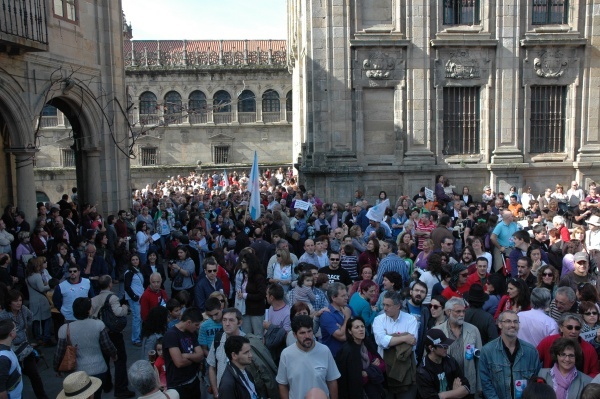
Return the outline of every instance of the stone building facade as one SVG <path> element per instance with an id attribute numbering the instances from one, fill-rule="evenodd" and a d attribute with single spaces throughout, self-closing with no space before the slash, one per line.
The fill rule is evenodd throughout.
<path id="1" fill-rule="evenodd" d="M 436 175 L 443 174 L 460 190 L 467 185 L 478 198 L 484 184 L 491 184 L 496 191 L 507 191 L 510 186 L 531 186 L 534 193 L 543 193 L 543 188 L 575 179 L 584 184 L 600 179 L 600 94 L 597 89 L 600 83 L 599 33 L 596 29 L 600 24 L 600 0 L 502 0 L 495 2 L 475 0 L 448 0 L 433 2 L 420 0 L 288 0 L 288 66 L 293 75 L 294 160 L 300 163 L 300 175 L 308 187 L 313 187 L 326 198 L 349 201 L 356 189 L 361 189 L 373 200 L 382 188 L 394 199 L 402 193 L 413 194 L 422 186 L 433 187 Z"/>
<path id="2" fill-rule="evenodd" d="M 123 56 L 125 60 L 126 87 L 128 100 L 124 108 L 128 116 L 132 158 L 129 172 L 132 188 L 139 188 L 158 180 L 196 170 L 249 169 L 256 150 L 262 167 L 291 165 L 292 119 L 292 105 L 291 78 L 286 65 L 286 44 L 284 40 L 181 40 L 140 41 L 132 40 L 132 28 L 125 23 Z M 46 140 L 43 159 L 38 159 L 36 172 L 41 182 L 45 174 L 61 172 L 65 179 L 69 178 L 72 161 L 70 148 L 61 140 Z M 63 137 L 69 137 L 69 127 L 63 125 L 60 113 L 55 112 L 45 124 L 45 130 Z"/>
<path id="3" fill-rule="evenodd" d="M 101 212 L 113 212 L 128 204 L 129 186 L 128 174 L 122 172 L 129 169 L 126 114 L 119 112 L 117 102 L 126 103 L 123 48 L 121 1 L 99 3 L 91 0 L 34 0 L 28 1 L 6 0 L 0 15 L 0 123 L 2 138 L 0 145 L 0 163 L 4 171 L 0 175 L 0 207 L 15 203 L 32 220 L 36 215 L 36 185 L 39 191 L 51 191 L 59 198 L 76 184 L 80 202 L 96 203 Z M 62 185 L 61 172 L 45 174 L 41 179 L 34 176 L 34 166 L 45 158 L 40 151 L 47 140 L 64 140 L 64 146 L 72 149 L 74 164 L 70 185 Z M 63 125 L 67 119 L 70 125 L 68 136 L 64 137 L 43 130 L 44 109 L 49 109 L 48 105 L 61 110 Z"/>

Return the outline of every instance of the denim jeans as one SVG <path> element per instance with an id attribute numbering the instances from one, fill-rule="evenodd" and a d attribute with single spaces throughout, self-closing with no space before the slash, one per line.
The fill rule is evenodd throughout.
<path id="1" fill-rule="evenodd" d="M 128 301 L 130 306 L 132 317 L 132 330 L 131 337 L 132 343 L 137 343 L 141 342 L 141 328 L 142 324 L 141 315 L 141 310 L 139 302 L 136 302 L 130 299 Z"/>
<path id="2" fill-rule="evenodd" d="M 53 325 L 51 317 L 47 319 L 42 321 L 37 321 L 37 320 L 33 322 L 33 329 L 34 335 L 36 340 L 43 340 L 44 343 L 48 343 L 52 341 Z"/>

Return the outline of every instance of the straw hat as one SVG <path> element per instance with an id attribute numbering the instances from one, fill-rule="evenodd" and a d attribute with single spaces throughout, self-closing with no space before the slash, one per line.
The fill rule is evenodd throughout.
<path id="1" fill-rule="evenodd" d="M 88 376 L 86 372 L 82 371 L 79 371 L 72 373 L 65 378 L 63 382 L 63 390 L 58 394 L 57 399 L 87 399 L 101 387 L 102 383 L 99 378 Z"/>

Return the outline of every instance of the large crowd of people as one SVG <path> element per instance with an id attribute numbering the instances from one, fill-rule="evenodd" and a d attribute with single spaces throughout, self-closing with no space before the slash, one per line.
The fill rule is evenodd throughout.
<path id="1" fill-rule="evenodd" d="M 600 371 L 600 196 L 593 182 L 583 189 L 574 180 L 567 191 L 559 184 L 536 195 L 530 187 L 511 187 L 506 195 L 489 187 L 455 189 L 444 176 L 436 176 L 436 186 L 390 200 L 384 190 L 375 198 L 367 198 L 359 189 L 347 203 L 332 202 L 299 184 L 291 171 L 265 169 L 259 182 L 260 218 L 250 218 L 249 178 L 246 173 L 206 173 L 172 177 L 133 191 L 131 208 L 102 216 L 92 204 L 79 204 L 75 190 L 56 204 L 39 203 L 34 226 L 27 224 L 33 218 L 9 204 L 0 220 L 0 398 L 20 398 L 25 375 L 38 399 L 48 398 L 36 366 L 39 347 L 55 347 L 53 366 L 58 375 L 68 374 L 60 397 L 95 397 L 113 391 L 116 398 L 135 397 L 133 389 L 146 398 L 336 398 L 414 398 L 559 399 L 598 398 Z M 126 341 L 139 349 L 139 360 L 127 371 Z"/>

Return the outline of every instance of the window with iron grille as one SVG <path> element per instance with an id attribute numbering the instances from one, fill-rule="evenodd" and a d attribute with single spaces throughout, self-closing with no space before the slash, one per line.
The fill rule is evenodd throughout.
<path id="1" fill-rule="evenodd" d="M 279 95 L 276 91 L 272 90 L 268 90 L 263 94 L 262 101 L 262 112 L 280 112 L 280 104 Z"/>
<path id="2" fill-rule="evenodd" d="M 565 122 L 566 96 L 567 90 L 566 86 L 531 86 L 530 147 L 530 153 L 556 153 L 565 151 Z"/>
<path id="3" fill-rule="evenodd" d="M 62 149 L 61 150 L 61 167 L 74 167 L 76 166 L 75 159 L 75 152 L 73 149 L 69 148 L 64 148 Z"/>
<path id="4" fill-rule="evenodd" d="M 255 95 L 252 91 L 248 90 L 244 90 L 238 98 L 238 112 L 256 112 L 256 102 Z"/>
<path id="5" fill-rule="evenodd" d="M 77 17 L 77 0 L 54 0 L 53 2 L 54 8 L 53 6 L 54 16 L 70 21 L 76 21 Z"/>
<path id="6" fill-rule="evenodd" d="M 533 0 L 532 9 L 532 24 L 535 25 L 562 24 L 567 24 L 567 16 L 568 4 L 567 0 Z"/>
<path id="7" fill-rule="evenodd" d="M 213 98 L 214 113 L 226 113 L 231 112 L 231 97 L 229 93 L 223 90 L 216 92 Z"/>
<path id="8" fill-rule="evenodd" d="M 141 147 L 140 149 L 141 163 L 142 166 L 150 166 L 157 165 L 159 164 L 158 159 L 158 151 L 156 147 Z"/>
<path id="9" fill-rule="evenodd" d="M 164 104 L 164 112 L 165 122 L 170 123 L 180 123 L 182 112 L 182 105 L 181 96 L 178 92 L 174 91 L 170 91 L 165 95 Z"/>
<path id="10" fill-rule="evenodd" d="M 229 150 L 229 146 L 214 146 L 213 149 L 213 163 L 216 164 L 224 164 L 228 163 Z"/>
<path id="11" fill-rule="evenodd" d="M 140 97 L 140 110 L 139 108 L 140 123 L 145 124 L 156 124 L 158 120 L 157 115 L 157 100 L 156 95 L 150 92 L 143 92 Z"/>
<path id="12" fill-rule="evenodd" d="M 189 97 L 189 115 L 190 123 L 207 123 L 207 118 L 206 116 L 207 112 L 207 105 L 206 96 L 202 91 L 198 91 L 198 90 L 191 93 Z"/>
<path id="13" fill-rule="evenodd" d="M 444 25 L 476 25 L 480 23 L 480 13 L 479 0 L 443 0 L 443 21 Z"/>
<path id="14" fill-rule="evenodd" d="M 476 154 L 480 152 L 479 146 L 480 124 L 480 91 L 479 87 L 445 87 L 443 91 L 443 155 Z"/>

